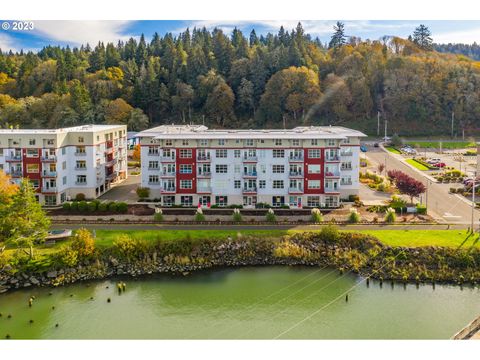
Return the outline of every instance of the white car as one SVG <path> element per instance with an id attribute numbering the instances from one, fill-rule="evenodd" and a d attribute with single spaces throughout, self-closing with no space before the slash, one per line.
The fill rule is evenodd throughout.
<path id="1" fill-rule="evenodd" d="M 434 158 L 427 160 L 427 163 L 431 164 L 435 164 L 441 162 L 441 159 L 439 158 Z"/>

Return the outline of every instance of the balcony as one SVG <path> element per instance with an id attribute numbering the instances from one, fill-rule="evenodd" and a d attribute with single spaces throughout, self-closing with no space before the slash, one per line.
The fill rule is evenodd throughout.
<path id="1" fill-rule="evenodd" d="M 341 166 L 341 171 L 352 171 L 352 167 L 350 166 L 351 167 Z"/>
<path id="2" fill-rule="evenodd" d="M 23 177 L 23 173 L 22 170 L 14 170 L 9 173 L 9 175 L 12 177 Z"/>
<path id="3" fill-rule="evenodd" d="M 108 155 L 111 154 L 113 154 L 114 150 L 113 146 L 112 148 L 106 148 L 105 152 L 104 153 Z"/>
<path id="4" fill-rule="evenodd" d="M 76 166 L 74 169 L 77 171 L 86 171 L 87 169 L 86 167 L 82 167 Z"/>
<path id="5" fill-rule="evenodd" d="M 327 193 L 338 193 L 339 191 L 338 185 L 337 187 L 335 187 L 326 185 L 324 189 L 324 192 Z"/>
<path id="6" fill-rule="evenodd" d="M 105 179 L 110 181 L 115 179 L 117 176 L 117 175 L 114 171 L 113 173 L 107 174 L 106 175 Z"/>
<path id="7" fill-rule="evenodd" d="M 243 158 L 243 162 L 256 162 L 258 161 L 258 157 L 255 155 L 245 155 Z"/>
<path id="8" fill-rule="evenodd" d="M 340 172 L 338 171 L 327 171 L 329 172 L 325 172 L 325 176 L 326 178 L 330 178 L 339 177 L 340 176 Z"/>
<path id="9" fill-rule="evenodd" d="M 257 192 L 257 188 L 255 187 L 246 187 L 248 188 L 243 188 L 242 191 L 243 194 L 256 194 Z"/>
<path id="10" fill-rule="evenodd" d="M 303 159 L 303 155 L 290 155 L 288 159 L 289 159 L 289 162 L 303 162 L 304 158 Z"/>
<path id="11" fill-rule="evenodd" d="M 86 156 L 86 152 L 84 151 L 77 151 L 73 154 L 76 156 Z"/>
<path id="12" fill-rule="evenodd" d="M 257 177 L 257 172 L 255 171 L 248 171 L 250 172 L 245 172 L 241 175 L 245 178 L 252 178 Z"/>
<path id="13" fill-rule="evenodd" d="M 346 186 L 350 186 L 352 185 L 352 181 L 350 180 L 341 180 L 340 184 Z"/>
<path id="14" fill-rule="evenodd" d="M 51 171 L 45 170 L 42 172 L 42 176 L 45 177 L 55 177 L 57 176 L 57 172 L 55 171 Z"/>
<path id="15" fill-rule="evenodd" d="M 7 155 L 5 159 L 8 162 L 21 162 L 22 160 L 22 156 L 19 154 L 9 154 L 11 155 Z"/>
<path id="16" fill-rule="evenodd" d="M 211 172 L 209 171 L 201 171 L 203 172 L 199 172 L 197 176 L 200 177 L 205 177 L 203 178 L 208 177 L 206 178 L 210 177 L 211 177 Z"/>
<path id="17" fill-rule="evenodd" d="M 169 156 L 161 156 L 161 162 L 175 162 L 175 157 Z"/>
<path id="18" fill-rule="evenodd" d="M 176 189 L 175 187 L 165 187 L 167 188 L 162 188 L 161 191 L 161 193 L 175 193 Z"/>
<path id="19" fill-rule="evenodd" d="M 290 173 L 289 171 L 289 176 L 292 177 L 303 177 L 303 172 L 299 171 L 291 171 Z"/>
<path id="20" fill-rule="evenodd" d="M 299 194 L 303 193 L 303 188 L 301 187 L 289 187 L 289 193 L 292 194 Z"/>
<path id="21" fill-rule="evenodd" d="M 160 153 L 159 152 L 149 151 L 148 154 L 148 156 L 160 156 Z"/>
<path id="22" fill-rule="evenodd" d="M 54 155 L 50 155 L 46 156 L 42 156 L 41 159 L 42 162 L 55 162 L 57 161 L 57 157 Z"/>
<path id="23" fill-rule="evenodd" d="M 160 181 L 148 181 L 148 185 L 150 185 L 157 186 L 161 184 Z"/>
<path id="24" fill-rule="evenodd" d="M 111 160 L 106 160 L 105 165 L 105 166 L 110 167 L 116 164 L 117 163 L 117 159 L 109 159 Z"/>
<path id="25" fill-rule="evenodd" d="M 202 162 L 210 162 L 211 160 L 211 158 L 209 154 L 205 155 L 198 155 L 197 157 L 197 161 Z"/>
<path id="26" fill-rule="evenodd" d="M 162 177 L 175 177 L 176 175 L 177 174 L 173 171 L 172 173 L 172 171 L 168 172 L 169 171 L 164 171 L 159 175 Z"/>
<path id="27" fill-rule="evenodd" d="M 352 156 L 353 154 L 354 153 L 350 150 L 351 151 L 341 151 L 340 154 L 342 156 Z"/>
<path id="28" fill-rule="evenodd" d="M 108 149 L 113 148 L 113 141 L 109 140 L 110 141 L 106 141 L 106 148 Z"/>
<path id="29" fill-rule="evenodd" d="M 47 188 L 44 188 L 42 189 L 42 193 L 56 193 L 58 191 L 57 188 L 58 187 L 51 187 Z"/>
<path id="30" fill-rule="evenodd" d="M 158 167 L 148 167 L 148 171 L 161 171 L 161 168 L 157 166 Z"/>
<path id="31" fill-rule="evenodd" d="M 326 154 L 325 159 L 325 161 L 330 162 L 335 162 L 340 161 L 340 159 L 338 155 L 339 154 L 334 155 L 330 154 Z"/>
<path id="32" fill-rule="evenodd" d="M 212 192 L 212 188 L 208 186 L 203 186 L 201 187 L 197 187 L 197 193 L 210 193 Z"/>

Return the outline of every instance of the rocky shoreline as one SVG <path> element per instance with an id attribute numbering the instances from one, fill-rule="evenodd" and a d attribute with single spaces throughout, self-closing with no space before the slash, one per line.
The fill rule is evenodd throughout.
<path id="1" fill-rule="evenodd" d="M 318 234 L 301 234 L 274 239 L 263 239 L 243 238 L 214 242 L 207 240 L 194 244 L 188 243 L 183 248 L 176 242 L 173 248 L 163 244 L 158 244 L 126 258 L 111 250 L 98 254 L 93 258 L 83 260 L 73 267 L 54 267 L 41 272 L 17 271 L 7 264 L 0 271 L 0 294 L 12 290 L 36 286 L 53 287 L 84 281 L 101 279 L 119 276 L 130 276 L 135 277 L 157 273 L 169 273 L 186 275 L 192 272 L 215 268 L 226 267 L 280 265 L 292 266 L 299 265 L 329 267 L 337 268 L 341 274 L 348 271 L 371 279 L 389 280 L 407 283 L 431 282 L 474 285 L 480 282 L 480 251 L 476 249 L 453 249 L 437 247 L 407 248 L 385 246 L 373 237 L 354 233 L 339 233 L 337 239 L 327 239 Z"/>

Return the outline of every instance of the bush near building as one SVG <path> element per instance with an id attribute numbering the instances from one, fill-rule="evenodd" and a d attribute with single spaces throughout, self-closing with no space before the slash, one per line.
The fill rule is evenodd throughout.
<path id="1" fill-rule="evenodd" d="M 150 188 L 146 187 L 138 187 L 136 190 L 137 195 L 140 199 L 144 199 L 149 198 L 150 194 Z"/>
<path id="2" fill-rule="evenodd" d="M 74 201 L 70 203 L 67 202 L 62 205 L 63 210 L 73 213 L 78 213 L 85 214 L 89 213 L 93 214 L 99 212 L 105 212 L 118 213 L 120 214 L 128 212 L 128 204 L 124 202 L 109 202 L 111 203 L 100 202 L 97 200 L 88 202 L 86 201 Z"/>

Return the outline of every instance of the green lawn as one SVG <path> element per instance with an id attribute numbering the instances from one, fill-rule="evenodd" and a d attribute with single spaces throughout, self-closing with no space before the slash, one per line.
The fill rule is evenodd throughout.
<path id="1" fill-rule="evenodd" d="M 449 141 L 451 142 L 445 141 L 447 142 L 441 142 L 442 146 L 442 149 L 460 149 L 476 147 L 476 144 L 473 142 L 463 141 L 455 142 Z M 405 143 L 414 147 L 427 148 L 432 148 L 439 149 L 440 147 L 440 142 L 438 141 L 409 141 Z"/>
<path id="2" fill-rule="evenodd" d="M 429 246 L 456 247 L 462 246 L 463 248 L 467 248 L 473 245 L 474 240 L 477 236 L 472 236 L 462 245 L 467 237 L 466 230 L 365 230 L 361 233 L 369 234 L 378 238 L 382 242 L 387 245 L 394 246 L 412 247 Z M 475 244 L 476 247 L 480 247 L 480 242 Z"/>
<path id="3" fill-rule="evenodd" d="M 420 170 L 424 171 L 429 170 L 429 168 L 415 160 L 416 159 L 407 159 L 406 162 L 411 165 Z"/>
<path id="4" fill-rule="evenodd" d="M 401 152 L 397 149 L 393 147 L 389 146 L 386 146 L 385 149 L 390 152 L 396 154 L 401 154 Z"/>

